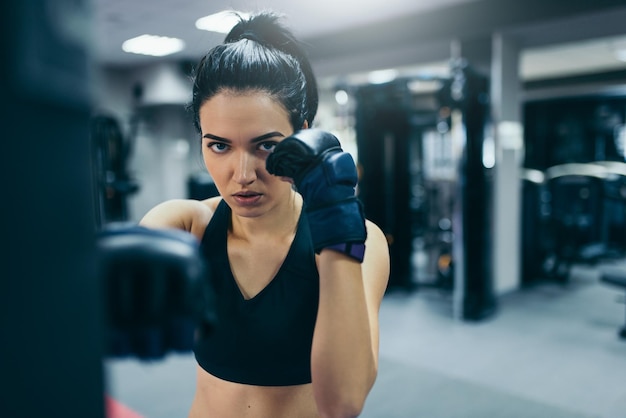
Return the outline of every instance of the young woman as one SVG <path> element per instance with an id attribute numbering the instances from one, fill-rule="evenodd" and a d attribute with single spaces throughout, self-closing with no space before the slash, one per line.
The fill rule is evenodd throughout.
<path id="1" fill-rule="evenodd" d="M 189 232 L 198 239 L 210 270 L 209 279 L 215 291 L 217 324 L 210 332 L 199 333 L 194 351 L 198 362 L 196 392 L 189 417 L 350 417 L 359 415 L 376 377 L 378 358 L 378 313 L 389 275 L 388 246 L 379 227 L 365 220 L 354 192 L 357 171 L 351 158 L 339 148 L 333 135 L 310 128 L 317 110 L 317 87 L 308 61 L 292 34 L 279 23 L 276 15 L 264 12 L 236 25 L 223 43 L 210 51 L 200 62 L 195 73 L 191 109 L 201 137 L 204 162 L 221 196 L 202 201 L 178 200 L 164 202 L 147 213 L 140 223 L 147 228 L 178 228 Z"/>

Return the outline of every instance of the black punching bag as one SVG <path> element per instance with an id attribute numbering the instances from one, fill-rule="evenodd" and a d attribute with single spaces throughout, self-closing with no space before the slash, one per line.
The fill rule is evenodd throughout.
<path id="1" fill-rule="evenodd" d="M 496 309 L 492 269 L 493 241 L 492 210 L 492 184 L 491 171 L 483 164 L 483 145 L 485 138 L 485 131 L 489 116 L 488 79 L 471 68 L 462 59 L 453 64 L 452 77 L 446 89 L 442 90 L 441 102 L 460 111 L 462 116 L 462 129 L 465 137 L 459 164 L 459 177 L 453 228 L 454 232 L 453 257 L 455 264 L 455 306 L 456 316 L 466 320 L 481 320 L 493 315 Z"/>
<path id="2" fill-rule="evenodd" d="M 2 147 L 0 167 L 2 182 L 2 234 L 3 244 L 0 280 L 0 329 L 3 333 L 0 348 L 0 416 L 8 418 L 57 417 L 104 417 L 104 397 L 102 363 L 102 331 L 100 291 L 95 274 L 94 214 L 89 139 L 89 91 L 87 46 L 90 24 L 88 3 L 77 0 L 5 0 L 0 3 L 0 96 L 2 124 Z"/>
<path id="3" fill-rule="evenodd" d="M 411 117 L 412 107 L 411 95 L 405 80 L 398 80 L 386 84 L 361 86 L 357 92 L 356 125 L 358 156 L 361 172 L 359 187 L 359 198 L 363 202 L 365 215 L 380 227 L 387 237 L 389 244 L 391 269 L 389 288 L 411 289 L 413 283 L 411 262 L 412 250 L 412 231 L 410 201 L 411 192 L 409 151 L 410 139 L 412 135 Z"/>

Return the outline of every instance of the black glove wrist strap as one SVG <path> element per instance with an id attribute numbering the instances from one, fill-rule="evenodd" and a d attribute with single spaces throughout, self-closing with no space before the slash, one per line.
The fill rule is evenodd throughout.
<path id="1" fill-rule="evenodd" d="M 344 243 L 334 244 L 323 248 L 328 249 L 339 252 L 348 256 L 354 259 L 360 263 L 362 263 L 364 258 L 365 247 L 365 243 L 355 243 L 347 242 L 349 243 Z"/>

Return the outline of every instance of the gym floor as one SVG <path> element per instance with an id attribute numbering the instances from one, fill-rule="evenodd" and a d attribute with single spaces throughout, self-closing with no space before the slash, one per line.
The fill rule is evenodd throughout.
<path id="1" fill-rule="evenodd" d="M 409 293 L 389 292 L 383 301 L 380 314 L 381 335 L 379 376 L 361 416 L 367 418 L 451 417 L 456 418 L 626 418 L 626 340 L 618 339 L 617 330 L 623 325 L 626 307 L 618 302 L 624 292 L 600 283 L 597 269 L 587 266 L 574 266 L 567 284 L 545 282 L 500 298 L 498 313 L 489 320 L 476 323 L 453 321 L 450 296 L 434 289 L 425 289 Z M 170 355 L 163 362 L 143 363 L 133 360 L 108 360 L 105 365 L 108 395 L 138 415 L 128 412 L 126 416 L 138 416 L 146 418 L 186 417 L 194 393 L 195 363 L 192 355 Z"/>

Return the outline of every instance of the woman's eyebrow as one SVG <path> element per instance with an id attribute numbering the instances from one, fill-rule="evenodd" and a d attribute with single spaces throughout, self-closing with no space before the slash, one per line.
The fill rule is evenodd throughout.
<path id="1" fill-rule="evenodd" d="M 278 137 L 285 137 L 282 133 L 277 131 L 273 131 L 254 138 L 250 141 L 253 143 L 261 142 L 269 138 Z M 203 138 L 207 138 L 227 143 L 231 143 L 232 140 L 208 133 L 203 135 Z"/>
<path id="2" fill-rule="evenodd" d="M 203 138 L 212 139 L 219 141 L 224 142 L 230 143 L 231 141 L 225 138 L 219 137 L 219 136 L 208 133 L 203 135 Z"/>
<path id="3" fill-rule="evenodd" d="M 251 143 L 255 143 L 263 141 L 270 138 L 277 137 L 284 137 L 284 134 L 281 133 L 277 131 L 273 131 L 252 139 Z"/>

